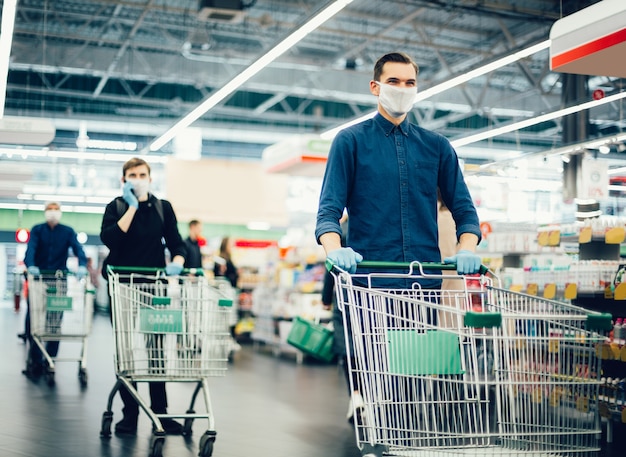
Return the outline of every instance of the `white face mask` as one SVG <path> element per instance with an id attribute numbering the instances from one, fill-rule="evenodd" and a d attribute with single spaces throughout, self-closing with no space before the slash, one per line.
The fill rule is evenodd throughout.
<path id="1" fill-rule="evenodd" d="M 395 118 L 399 118 L 407 113 L 412 109 L 417 93 L 417 87 L 410 87 L 404 88 L 378 82 L 375 82 L 380 86 L 379 101 L 381 105 L 389 115 Z"/>
<path id="2" fill-rule="evenodd" d="M 55 225 L 58 224 L 61 218 L 62 214 L 61 210 L 46 210 L 44 214 L 45 214 L 45 218 L 48 223 L 51 223 Z"/>
<path id="3" fill-rule="evenodd" d="M 128 181 L 132 183 L 135 196 L 139 199 L 146 197 L 150 189 L 150 179 L 128 179 Z"/>

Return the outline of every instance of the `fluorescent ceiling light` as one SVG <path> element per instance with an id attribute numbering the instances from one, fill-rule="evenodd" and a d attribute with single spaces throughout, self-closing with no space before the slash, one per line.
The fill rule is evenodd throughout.
<path id="1" fill-rule="evenodd" d="M 462 84 L 472 79 L 503 67 L 550 47 L 550 39 L 542 42 L 494 61 L 437 85 L 429 88 L 423 91 L 419 91 L 417 95 L 414 103 L 417 103 L 435 95 Z M 377 111 L 373 111 L 356 119 L 350 121 L 332 129 L 322 133 L 321 136 L 324 139 L 332 139 L 340 130 L 368 119 L 374 117 Z"/>
<path id="2" fill-rule="evenodd" d="M 498 128 L 492 128 L 479 133 L 449 142 L 456 148 L 488 139 L 507 133 L 529 127 L 534 125 L 578 112 L 622 99 L 626 97 L 626 91 L 624 91 L 598 100 L 594 100 L 551 112 L 529 119 L 502 126 Z"/>
<path id="3" fill-rule="evenodd" d="M 620 144 L 626 140 L 626 134 L 611 135 L 590 140 L 586 140 L 558 148 L 530 153 L 520 153 L 516 156 L 506 158 L 492 162 L 483 164 L 479 166 L 480 171 L 494 167 L 499 167 L 518 160 L 526 160 L 532 157 L 542 157 L 547 158 L 555 156 L 562 156 L 564 162 L 569 162 L 569 154 L 579 154 L 591 149 L 596 149 L 603 145 Z M 626 171 L 626 167 L 622 167 L 609 170 L 608 174 L 616 174 Z"/>
<path id="4" fill-rule="evenodd" d="M 8 72 L 13 33 L 15 20 L 17 0 L 3 0 L 2 19 L 0 29 L 0 119 L 4 114 Z"/>
<path id="5" fill-rule="evenodd" d="M 265 67 L 300 41 L 305 37 L 348 5 L 353 0 L 337 0 L 291 34 L 236 76 L 225 85 L 210 96 L 194 109 L 175 124 L 162 135 L 153 141 L 149 147 L 150 151 L 157 151 L 204 114 L 223 100 Z"/>

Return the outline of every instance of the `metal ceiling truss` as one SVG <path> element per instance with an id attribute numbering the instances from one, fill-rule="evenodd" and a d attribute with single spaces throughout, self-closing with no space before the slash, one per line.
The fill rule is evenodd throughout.
<path id="1" fill-rule="evenodd" d="M 7 97 L 7 114 L 75 119 L 104 117 L 109 120 L 162 125 L 164 129 L 237 74 L 278 41 L 326 5 L 329 0 L 260 0 L 245 3 L 244 20 L 228 22 L 198 20 L 196 0 L 19 0 Z M 547 38 L 553 21 L 594 1 L 569 2 L 532 0 L 521 2 L 498 0 L 484 1 L 354 0 L 343 12 L 310 35 L 199 120 L 195 125 L 299 133 L 319 132 L 375 109 L 376 100 L 367 91 L 374 60 L 391 50 L 403 50 L 413 56 L 420 67 L 419 88 L 427 88 Z M 561 100 L 559 79 L 549 71 L 547 50 L 471 81 L 420 104 L 412 114 L 417 122 L 452 138 L 469 134 L 479 128 L 515 121 L 559 107 Z M 558 122 L 494 139 L 534 149 L 560 144 L 560 131 Z M 598 128 L 620 128 L 623 117 L 621 105 L 597 109 Z M 598 81 L 607 93 L 621 89 L 623 82 L 606 79 Z"/>

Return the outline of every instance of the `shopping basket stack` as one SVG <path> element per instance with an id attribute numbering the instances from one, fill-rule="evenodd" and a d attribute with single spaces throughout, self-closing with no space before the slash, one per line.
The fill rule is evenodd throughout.
<path id="1" fill-rule="evenodd" d="M 93 313 L 93 289 L 88 286 L 88 279 L 78 280 L 76 276 L 67 271 L 43 271 L 38 275 L 28 274 L 28 292 L 29 296 L 31 340 L 41 351 L 46 367 L 45 377 L 48 385 L 53 386 L 55 382 L 55 362 L 68 361 L 78 362 L 78 376 L 82 388 L 87 385 L 86 353 L 87 341 L 91 328 Z M 80 344 L 80 353 L 75 357 L 52 357 L 47 350 L 47 342 L 71 341 Z M 26 373 L 31 373 L 34 366 L 40 362 L 31 359 L 32 351 L 30 351 L 26 365 Z"/>
<path id="2" fill-rule="evenodd" d="M 481 276 L 478 288 L 464 276 L 444 276 L 459 285 L 445 290 L 422 289 L 417 280 L 436 280 L 440 269 L 454 269 L 455 265 L 407 263 L 365 262 L 359 266 L 375 268 L 386 273 L 349 274 L 331 266 L 335 275 L 338 303 L 343 312 L 353 389 L 360 392 L 364 400 L 364 409 L 354 416 L 360 418 L 355 425 L 357 441 L 363 455 L 442 456 L 471 455 L 598 456 L 601 433 L 598 410 L 600 362 L 594 347 L 605 340 L 605 333 L 610 327 L 611 316 L 592 312 L 570 305 L 514 293 L 494 287 L 494 277 Z M 390 268 L 405 268 L 401 273 L 389 273 Z"/>
<path id="3" fill-rule="evenodd" d="M 228 352 L 230 346 L 229 321 L 232 299 L 223 295 L 218 288 L 212 287 L 204 276 L 189 275 L 168 277 L 159 269 L 109 267 L 108 273 L 115 344 L 115 364 L 117 381 L 109 396 L 107 409 L 103 415 L 101 437 L 111 436 L 112 405 L 115 394 L 122 385 L 126 387 L 153 423 L 152 457 L 161 457 L 165 434 L 160 418 L 184 418 L 184 435 L 190 435 L 194 418 L 205 418 L 208 422 L 208 429 L 200 440 L 200 457 L 211 456 L 216 435 L 207 379 L 214 376 L 223 376 L 227 370 Z M 155 414 L 138 393 L 132 383 L 153 381 L 192 383 L 196 384 L 188 410 L 184 413 Z M 201 390 L 204 398 L 204 412 L 196 413 L 193 406 Z"/>

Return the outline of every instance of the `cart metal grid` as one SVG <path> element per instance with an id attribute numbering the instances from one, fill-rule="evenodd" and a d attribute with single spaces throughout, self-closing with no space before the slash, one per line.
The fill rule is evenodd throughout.
<path id="1" fill-rule="evenodd" d="M 598 456 L 601 431 L 598 410 L 600 362 L 594 347 L 605 340 L 604 331 L 610 327 L 611 316 L 592 313 L 574 306 L 515 293 L 493 287 L 492 280 L 483 275 L 477 287 L 469 288 L 467 278 L 444 276 L 459 285 L 447 290 L 425 290 L 415 283 L 411 289 L 378 287 L 376 282 L 437 276 L 425 274 L 421 264 L 406 264 L 408 273 L 335 274 L 338 303 L 343 312 L 350 368 L 356 383 L 350 387 L 361 392 L 365 405 L 355 426 L 357 442 L 363 455 L 441 456 L 493 455 L 512 456 Z"/>
<path id="2" fill-rule="evenodd" d="M 143 273 L 124 273 L 125 269 L 109 267 L 109 279 L 115 347 L 114 356 L 117 381 L 109 396 L 107 408 L 103 416 L 101 436 L 106 438 L 111 436 L 112 404 L 116 393 L 123 384 L 152 421 L 154 430 L 151 455 L 155 457 L 161 456 L 165 433 L 160 418 L 184 418 L 184 435 L 190 435 L 194 419 L 207 419 L 208 429 L 200 440 L 200 457 L 210 457 L 216 436 L 215 423 L 210 398 L 207 378 L 226 375 L 230 340 L 229 326 L 232 302 L 229 290 L 224 294 L 222 288 L 210 284 L 204 276 L 165 276 L 162 270 L 135 268 Z M 135 388 L 134 383 L 152 381 L 196 383 L 188 410 L 184 413 L 157 414 L 153 412 Z M 196 413 L 193 405 L 202 390 L 205 412 Z M 152 272 L 144 274 L 147 269 Z"/>
<path id="3" fill-rule="evenodd" d="M 28 290 L 30 306 L 30 323 L 32 342 L 39 347 L 47 365 L 45 374 L 48 385 L 53 386 L 55 382 L 55 362 L 78 362 L 78 376 L 82 387 L 87 386 L 87 339 L 91 331 L 94 298 L 92 289 L 88 287 L 88 279 L 79 279 L 68 271 L 57 271 L 55 272 L 43 272 L 39 275 L 28 274 Z M 74 357 L 52 357 L 46 349 L 46 343 L 51 341 L 69 341 L 81 344 L 79 354 Z M 29 371 L 35 361 L 30 360 L 30 351 L 26 370 Z"/>

